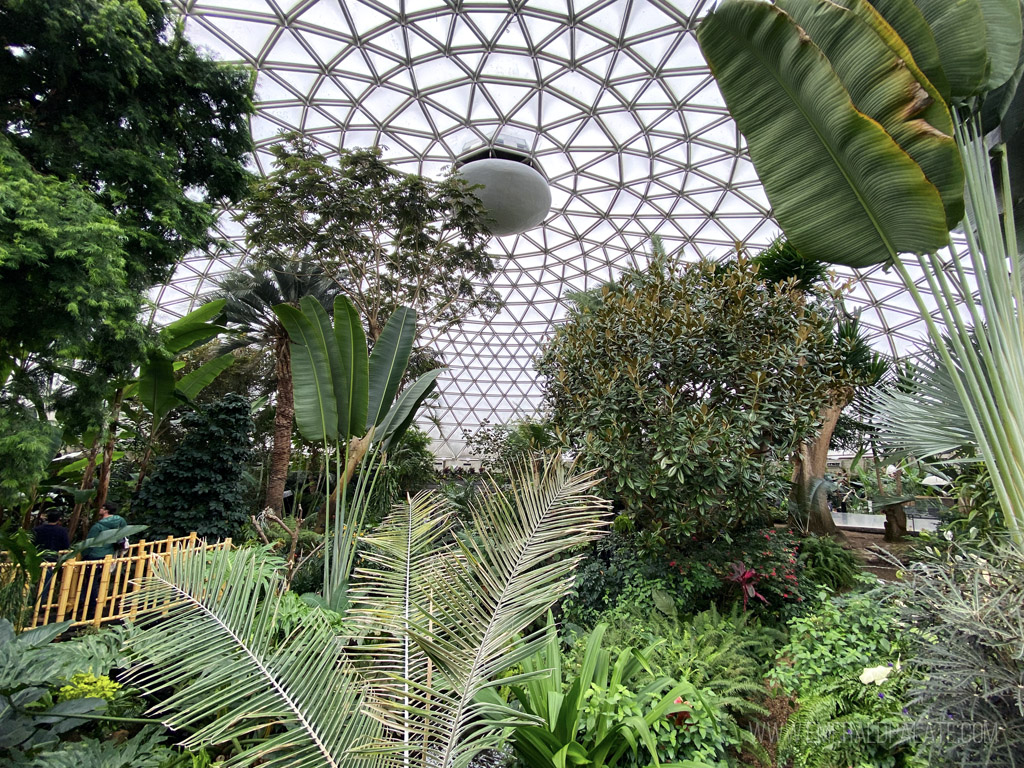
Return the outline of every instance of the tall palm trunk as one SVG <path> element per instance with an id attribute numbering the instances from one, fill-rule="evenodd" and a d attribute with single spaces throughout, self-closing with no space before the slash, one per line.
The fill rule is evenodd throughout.
<path id="1" fill-rule="evenodd" d="M 289 346 L 287 334 L 281 328 L 281 334 L 277 335 L 274 342 L 275 362 L 275 372 L 277 380 L 277 397 L 266 504 L 280 517 L 283 510 L 283 497 L 289 468 L 291 443 L 294 418 L 294 400 Z"/>

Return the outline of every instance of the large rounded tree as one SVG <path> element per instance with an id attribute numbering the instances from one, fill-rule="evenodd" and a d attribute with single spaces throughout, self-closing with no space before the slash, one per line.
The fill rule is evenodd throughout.
<path id="1" fill-rule="evenodd" d="M 816 431 L 820 410 L 828 405 L 834 360 L 830 321 L 823 308 L 837 297 L 820 289 L 821 301 L 810 305 L 796 285 L 785 291 L 761 279 L 747 260 L 679 265 L 657 250 L 648 269 L 626 271 L 617 282 L 577 297 L 565 323 L 558 327 L 538 363 L 554 425 L 588 464 L 601 468 L 607 478 L 605 489 L 635 524 L 674 536 L 698 532 L 709 533 L 766 515 L 784 500 L 789 486 L 788 461 L 800 444 Z"/>

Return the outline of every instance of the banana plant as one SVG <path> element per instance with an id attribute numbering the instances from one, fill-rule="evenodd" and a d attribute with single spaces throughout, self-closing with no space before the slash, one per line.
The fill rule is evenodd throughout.
<path id="1" fill-rule="evenodd" d="M 882 263 L 895 268 L 920 311 L 988 467 L 1012 537 L 1024 548 L 1024 301 L 1004 139 L 1020 119 L 1010 117 L 1024 65 L 1020 0 L 777 0 L 725 0 L 701 23 L 697 38 L 750 153 L 778 221 L 795 247 L 805 256 L 856 268 Z M 921 268 L 939 315 L 916 285 L 907 264 Z M 967 242 L 967 254 L 955 249 L 948 230 L 961 221 Z M 989 137 L 994 145 L 990 154 L 984 127 L 1002 124 L 1005 134 Z M 995 157 L 999 179 L 993 177 L 990 156 Z"/>
<path id="2" fill-rule="evenodd" d="M 229 764 L 314 768 L 466 768 L 481 751 L 499 743 L 504 726 L 536 721 L 487 695 L 502 685 L 525 683 L 534 673 L 501 679 L 501 673 L 536 655 L 549 641 L 545 632 L 528 629 L 570 590 L 583 547 L 605 531 L 610 505 L 591 493 L 597 479 L 551 456 L 543 466 L 520 464 L 507 485 L 491 487 L 473 513 L 471 538 L 449 537 L 452 514 L 437 493 L 423 493 L 398 505 L 374 535 L 366 538 L 367 557 L 353 576 L 351 604 L 345 616 L 350 636 L 339 639 L 319 610 L 312 611 L 284 641 L 274 620 L 284 587 L 283 561 L 265 549 L 184 551 L 154 563 L 155 574 L 128 600 L 143 611 L 130 642 L 136 657 L 127 679 L 157 700 L 152 713 L 182 733 L 185 748 L 234 744 Z"/>
<path id="3" fill-rule="evenodd" d="M 334 324 L 317 298 L 303 297 L 298 308 L 284 304 L 272 308 L 290 336 L 296 423 L 302 436 L 313 442 L 322 442 L 328 464 L 327 497 L 334 503 L 333 519 L 328 522 L 324 563 L 324 600 L 331 609 L 341 612 L 347 604 L 348 579 L 352 569 L 355 537 L 392 443 L 407 430 L 423 400 L 433 392 L 441 369 L 434 369 L 420 376 L 396 396 L 408 365 L 416 329 L 416 312 L 402 306 L 390 317 L 370 354 L 357 310 L 345 296 L 337 296 L 333 304 Z M 349 497 L 349 483 L 365 458 L 365 464 Z"/>

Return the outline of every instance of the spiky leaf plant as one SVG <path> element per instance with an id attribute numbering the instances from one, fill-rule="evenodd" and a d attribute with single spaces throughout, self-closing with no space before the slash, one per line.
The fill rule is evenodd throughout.
<path id="1" fill-rule="evenodd" d="M 316 611 L 285 641 L 277 645 L 272 614 L 282 589 L 279 560 L 260 551 L 182 554 L 163 566 L 137 598 L 140 606 L 158 606 L 135 641 L 140 663 L 133 672 L 133 682 L 151 693 L 173 685 L 176 689 L 155 708 L 174 726 L 197 729 L 182 743 L 196 746 L 250 739 L 231 759 L 229 765 L 348 766 L 420 766 L 464 768 L 479 752 L 497 743 L 501 726 L 523 716 L 501 705 L 485 703 L 487 691 L 499 684 L 498 675 L 538 651 L 543 633 L 522 633 L 568 591 L 579 556 L 569 552 L 597 537 L 605 525 L 607 503 L 590 494 L 595 475 L 579 473 L 554 456 L 542 466 L 522 465 L 505 488 L 493 487 L 476 510 L 470 533 L 456 541 L 448 537 L 447 516 L 437 495 L 422 494 L 397 507 L 379 532 L 367 538 L 368 555 L 353 580 L 348 618 L 354 628 L 353 638 L 337 639 Z"/>

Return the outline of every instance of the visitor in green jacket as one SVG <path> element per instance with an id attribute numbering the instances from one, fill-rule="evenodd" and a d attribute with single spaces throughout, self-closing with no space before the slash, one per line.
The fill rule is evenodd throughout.
<path id="1" fill-rule="evenodd" d="M 89 529 L 87 538 L 94 538 L 104 531 L 123 528 L 127 525 L 126 520 L 117 514 L 119 507 L 115 502 L 106 501 L 100 509 L 98 520 Z M 113 555 L 119 548 L 119 542 L 115 541 L 105 545 L 86 548 L 82 553 L 82 560 L 99 560 L 108 555 Z"/>

